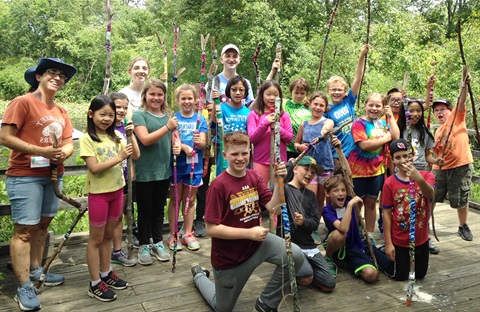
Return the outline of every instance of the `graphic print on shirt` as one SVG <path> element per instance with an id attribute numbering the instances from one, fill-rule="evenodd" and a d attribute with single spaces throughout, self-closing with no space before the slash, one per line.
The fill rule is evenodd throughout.
<path id="1" fill-rule="evenodd" d="M 396 216 L 400 229 L 404 231 L 409 231 L 410 208 L 409 193 L 409 189 L 406 188 L 398 190 L 398 191 L 394 198 L 394 205 L 397 212 Z M 422 229 L 425 225 L 426 211 L 425 207 L 426 205 L 425 198 L 422 194 L 419 186 L 417 184 L 415 192 L 416 211 L 417 221 L 417 227 Z"/>
<path id="2" fill-rule="evenodd" d="M 258 220 L 260 213 L 259 200 L 259 196 L 256 186 L 251 188 L 245 189 L 239 192 L 235 195 L 231 195 L 229 203 L 230 203 L 230 208 L 233 212 L 235 216 L 238 216 L 241 222 L 247 223 L 253 220 Z"/>

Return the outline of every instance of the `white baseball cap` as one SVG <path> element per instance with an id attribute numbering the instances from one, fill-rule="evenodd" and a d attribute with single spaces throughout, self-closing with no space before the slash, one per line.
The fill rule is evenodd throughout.
<path id="1" fill-rule="evenodd" d="M 232 44 L 228 44 L 226 45 L 222 48 L 221 55 L 223 55 L 226 51 L 231 49 L 235 50 L 238 54 L 240 54 L 239 49 L 236 45 Z"/>

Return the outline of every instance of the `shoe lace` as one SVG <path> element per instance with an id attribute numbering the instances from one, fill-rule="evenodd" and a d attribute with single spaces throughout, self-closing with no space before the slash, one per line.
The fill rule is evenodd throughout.
<path id="1" fill-rule="evenodd" d="M 107 284 L 103 281 L 102 281 L 98 284 L 97 288 L 101 291 L 104 292 L 107 292 L 109 289 Z"/>
<path id="2" fill-rule="evenodd" d="M 186 234 L 185 239 L 187 243 L 191 243 L 196 242 L 196 240 L 193 234 L 194 233 L 191 233 L 187 235 Z"/>
<path id="3" fill-rule="evenodd" d="M 34 298 L 38 292 L 38 289 L 32 286 L 28 286 L 24 288 L 24 289 L 26 296 L 30 299 Z"/>
<path id="4" fill-rule="evenodd" d="M 140 252 L 142 254 L 149 254 L 150 250 L 149 252 L 149 248 L 146 244 L 145 246 L 141 247 Z"/>
<path id="5" fill-rule="evenodd" d="M 120 252 L 120 257 L 128 258 L 127 254 L 122 250 Z"/>
<path id="6" fill-rule="evenodd" d="M 115 281 L 118 281 L 120 279 L 118 275 L 113 271 L 111 271 L 110 276 L 111 279 Z"/>

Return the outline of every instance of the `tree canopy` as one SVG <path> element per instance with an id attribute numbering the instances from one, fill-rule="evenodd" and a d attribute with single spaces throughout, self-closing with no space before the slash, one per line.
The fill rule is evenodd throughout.
<path id="1" fill-rule="evenodd" d="M 194 83 L 200 80 L 201 55 L 200 35 L 209 33 L 216 38 L 217 49 L 230 42 L 240 46 L 242 61 L 237 71 L 253 82 L 256 74 L 251 61 L 257 43 L 264 42 L 258 60 L 263 81 L 270 70 L 277 42 L 283 44 L 283 69 L 280 82 L 286 91 L 292 78 L 304 77 L 314 86 L 325 35 L 336 0 L 232 0 L 228 1 L 212 0 L 199 1 L 187 0 L 110 0 L 113 16 L 111 40 L 112 62 L 110 90 L 117 90 L 129 83 L 127 68 L 130 58 L 142 56 L 148 59 L 152 68 L 151 77 L 159 77 L 163 71 L 163 53 L 155 33 L 164 38 L 168 51 L 169 80 L 171 79 L 173 56 L 173 24 L 180 26 L 177 67 L 187 67 L 177 83 Z M 435 86 L 435 97 L 456 99 L 461 73 L 461 62 L 457 39 L 457 20 L 461 19 L 465 53 L 472 73 L 474 92 L 478 91 L 476 79 L 480 64 L 477 52 L 480 46 L 480 0 L 465 1 L 459 0 L 393 0 L 389 1 L 371 0 L 371 21 L 369 41 L 371 45 L 361 98 L 374 91 L 385 92 L 394 86 L 392 81 L 401 81 L 405 72 L 409 73 L 407 95 L 424 98 L 426 81 L 432 70 L 430 63 L 436 61 L 437 82 Z M 106 62 L 105 44 L 107 17 L 105 1 L 91 0 L 2 0 L 0 4 L 0 40 L 3 44 L 0 53 L 0 98 L 8 100 L 25 92 L 29 88 L 22 76 L 26 69 L 35 65 L 39 58 L 53 56 L 61 58 L 77 67 L 79 72 L 58 96 L 66 100 L 87 101 L 102 91 Z M 366 39 L 367 15 L 367 1 L 342 1 L 339 5 L 326 46 L 320 90 L 325 90 L 325 81 L 332 75 L 342 75 L 351 85 L 360 50 Z M 207 64 L 212 59 L 208 51 Z"/>

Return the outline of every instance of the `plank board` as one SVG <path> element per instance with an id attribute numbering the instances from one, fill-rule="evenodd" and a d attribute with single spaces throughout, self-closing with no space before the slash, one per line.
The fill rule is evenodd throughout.
<path id="1" fill-rule="evenodd" d="M 345 311 L 475 311 L 480 305 L 480 226 L 480 211 L 470 210 L 469 223 L 475 237 L 473 242 L 463 241 L 457 234 L 457 213 L 446 204 L 438 204 L 435 210 L 436 228 L 441 242 L 435 243 L 441 250 L 440 255 L 431 255 L 429 271 L 425 279 L 416 282 L 416 293 L 412 307 L 408 308 L 404 304 L 406 282 L 396 282 L 381 274 L 379 281 L 373 284 L 368 284 L 340 268 L 336 289 L 330 294 L 324 293 L 313 287 L 299 287 L 299 298 L 302 311 L 334 310 Z M 118 299 L 109 303 L 102 303 L 87 296 L 87 289 L 89 278 L 85 259 L 86 245 L 85 239 L 77 238 L 66 245 L 52 266 L 50 271 L 65 274 L 66 280 L 64 284 L 55 288 L 44 287 L 39 296 L 43 306 L 41 311 L 113 311 L 118 312 L 149 311 L 212 311 L 195 287 L 190 271 L 191 263 L 198 263 L 210 269 L 210 238 L 199 238 L 201 249 L 195 253 L 185 249 L 177 254 L 177 266 L 176 273 L 171 273 L 171 262 L 163 263 L 156 261 L 150 266 L 125 267 L 114 265 L 114 268 L 121 277 L 129 281 L 129 287 L 125 290 L 117 291 Z M 235 306 L 235 311 L 252 311 L 255 301 L 268 281 L 273 270 L 273 265 L 264 264 L 256 269 L 246 285 Z M 16 290 L 16 282 L 12 272 L 5 267 L 9 257 L 3 256 L 0 259 L 0 270 L 4 278 L 0 282 L 0 311 L 17 311 L 19 306 L 12 300 Z M 291 296 L 286 295 L 278 311 L 293 311 Z M 376 232 L 377 243 L 381 240 Z"/>

